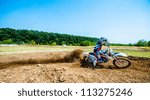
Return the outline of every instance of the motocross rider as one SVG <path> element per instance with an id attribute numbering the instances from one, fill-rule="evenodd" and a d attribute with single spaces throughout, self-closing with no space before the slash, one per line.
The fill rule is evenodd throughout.
<path id="1" fill-rule="evenodd" d="M 108 46 L 109 46 L 109 43 L 107 39 L 108 38 L 102 37 L 101 36 L 95 47 L 94 48 L 94 52 L 96 59 L 97 57 L 97 62 L 103 62 L 102 57 L 101 59 L 101 55 L 103 55 L 103 51 L 102 53 L 101 49 L 103 45 Z"/>

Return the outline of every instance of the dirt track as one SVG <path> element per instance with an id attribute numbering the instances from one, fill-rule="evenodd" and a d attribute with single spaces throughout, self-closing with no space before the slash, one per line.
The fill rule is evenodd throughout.
<path id="1" fill-rule="evenodd" d="M 0 58 L 0 82 L 13 83 L 25 82 L 24 83 L 30 82 L 28 83 L 39 82 L 67 82 L 65 83 L 71 82 L 75 83 L 76 82 L 83 82 L 87 83 L 96 82 L 119 82 L 123 83 L 125 82 L 129 83 L 134 82 L 140 82 L 144 83 L 146 82 L 150 82 L 150 58 L 146 58 L 130 57 L 129 58 L 131 61 L 131 65 L 129 68 L 123 69 L 117 69 L 113 66 L 111 62 L 109 63 L 98 66 L 96 68 L 84 66 L 80 66 L 79 58 L 81 58 L 80 53 L 83 51 L 77 50 L 76 51 L 70 52 L 61 52 L 31 53 L 5 55 L 1 55 Z"/>

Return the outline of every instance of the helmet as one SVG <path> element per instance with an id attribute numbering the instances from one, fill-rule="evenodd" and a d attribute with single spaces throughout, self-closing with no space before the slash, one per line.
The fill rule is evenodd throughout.
<path id="1" fill-rule="evenodd" d="M 107 42 L 107 38 L 103 37 L 100 37 L 100 40 L 102 44 L 106 44 Z"/>

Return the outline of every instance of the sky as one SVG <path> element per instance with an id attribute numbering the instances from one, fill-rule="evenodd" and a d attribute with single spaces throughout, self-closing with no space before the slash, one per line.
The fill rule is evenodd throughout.
<path id="1" fill-rule="evenodd" d="M 148 41 L 149 39 L 150 41 L 150 0 L 0 0 L 0 28 L 4 28 L 8 27 L 18 29 L 25 29 L 42 31 L 51 32 L 63 33 L 68 34 L 84 36 L 95 37 L 99 38 L 100 37 L 106 37 L 112 43 L 135 43 L 139 40 L 143 39 Z"/>

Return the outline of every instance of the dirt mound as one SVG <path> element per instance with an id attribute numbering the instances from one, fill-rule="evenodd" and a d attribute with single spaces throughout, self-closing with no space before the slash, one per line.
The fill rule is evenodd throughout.
<path id="1" fill-rule="evenodd" d="M 132 57 L 130 56 L 129 58 L 131 62 L 131 66 L 125 69 L 116 69 L 112 67 L 114 66 L 112 62 L 104 64 L 100 64 L 102 65 L 95 67 L 90 67 L 81 66 L 80 62 L 77 61 L 83 58 L 81 56 L 82 50 L 75 50 L 71 52 L 59 52 L 39 53 L 34 53 L 22 54 L 14 55 L 0 56 L 0 82 L 12 83 L 23 83 L 35 83 L 39 82 L 39 83 L 43 82 L 52 83 L 58 83 L 62 82 L 69 83 L 69 82 L 74 83 L 79 82 L 83 83 L 102 82 L 109 82 L 107 83 L 117 82 L 124 83 L 139 82 L 141 83 L 150 82 L 150 58 Z"/>
<path id="2" fill-rule="evenodd" d="M 131 60 L 140 61 L 142 60 L 143 61 L 150 61 L 150 58 L 142 57 L 129 56 L 127 57 Z"/>

